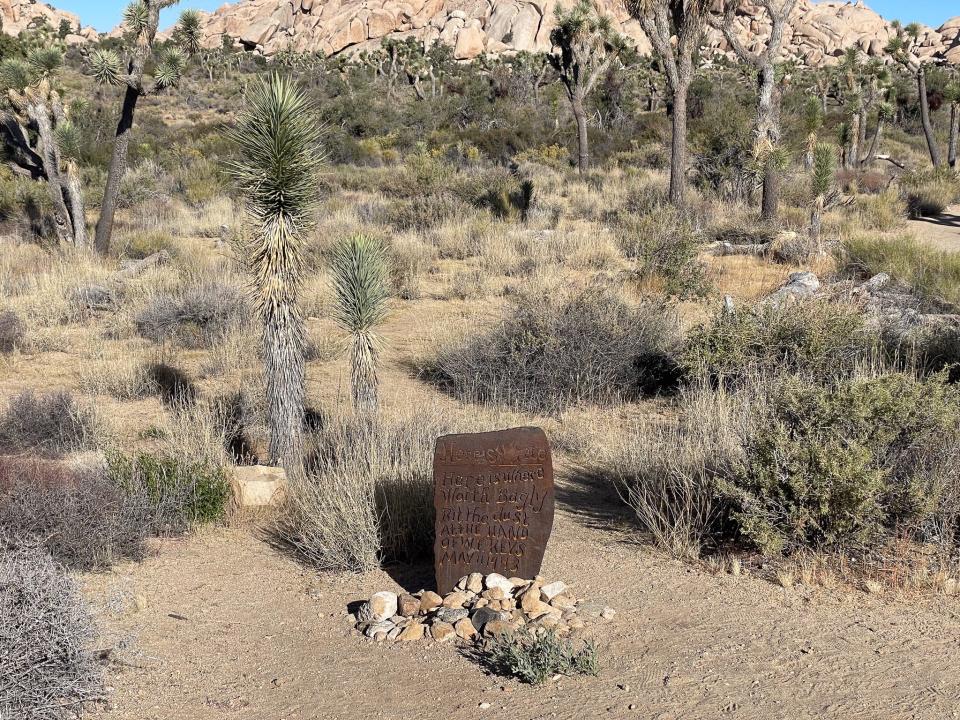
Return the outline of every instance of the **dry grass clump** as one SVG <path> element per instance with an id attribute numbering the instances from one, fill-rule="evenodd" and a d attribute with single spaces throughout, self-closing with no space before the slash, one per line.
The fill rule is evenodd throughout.
<path id="1" fill-rule="evenodd" d="M 707 385 L 698 385 L 682 393 L 680 405 L 681 415 L 677 421 L 651 420 L 633 424 L 623 436 L 602 451 L 599 461 L 602 471 L 616 486 L 625 503 L 633 509 L 641 526 L 651 537 L 655 544 L 679 558 L 693 559 L 699 557 L 703 546 L 709 542 L 723 506 L 717 499 L 716 477 L 734 472 L 744 459 L 744 444 L 752 426 L 748 402 L 723 391 L 714 393 Z"/>
<path id="2" fill-rule="evenodd" d="M 908 212 L 907 204 L 895 190 L 888 190 L 879 194 L 873 195 L 858 195 L 852 207 L 857 229 L 876 231 L 892 231 L 904 226 Z"/>
<path id="3" fill-rule="evenodd" d="M 40 394 L 28 390 L 13 396 L 0 416 L 0 453 L 14 454 L 28 452 L 50 455 L 64 454 L 91 447 L 96 438 L 98 431 L 96 418 L 91 409 L 78 405 L 70 393 L 62 391 Z"/>
<path id="4" fill-rule="evenodd" d="M 438 384 L 465 400 L 500 403 L 527 410 L 556 412 L 575 403 L 608 404 L 644 394 L 672 391 L 679 377 L 675 356 L 680 342 L 679 324 L 675 312 L 661 301 L 645 300 L 634 306 L 609 287 L 593 286 L 588 289 L 519 295 L 495 328 L 474 334 L 441 351 L 429 371 Z"/>
<path id="5" fill-rule="evenodd" d="M 205 282 L 187 288 L 176 294 L 157 294 L 137 313 L 134 321 L 138 332 L 141 336 L 158 343 L 172 340 L 187 347 L 206 347 L 219 340 L 226 332 L 247 320 L 251 315 L 249 302 L 245 294 L 235 287 L 214 282 Z"/>
<path id="6" fill-rule="evenodd" d="M 159 388 L 151 370 L 150 365 L 139 358 L 128 354 L 123 354 L 118 356 L 92 359 L 82 364 L 79 371 L 79 389 L 87 394 L 108 396 L 121 400 L 134 400 L 158 394 Z"/>
<path id="7" fill-rule="evenodd" d="M 933 300 L 943 300 L 949 303 L 960 304 L 960 255 L 935 249 L 917 240 L 911 234 L 888 238 L 864 234 L 857 234 L 847 239 L 839 253 L 839 261 L 846 273 L 868 277 L 884 271 L 896 280 L 910 287 L 914 292 Z"/>
<path id="8" fill-rule="evenodd" d="M 14 550 L 0 550 L 0 716 L 27 720 L 63 720 L 77 716 L 92 703 L 103 698 L 102 669 L 94 657 L 91 646 L 97 635 L 96 628 L 75 581 L 52 561 L 48 554 L 37 548 L 21 548 Z"/>
<path id="9" fill-rule="evenodd" d="M 945 170 L 939 169 L 925 172 L 908 173 L 900 178 L 901 192 L 904 197 L 909 214 L 913 217 L 932 217 L 940 214 L 960 197 L 960 182 L 952 172 Z"/>
<path id="10" fill-rule="evenodd" d="M 432 467 L 434 447 L 437 437 L 448 433 L 466 431 L 465 421 L 435 410 L 428 410 L 380 419 L 372 424 L 363 419 L 338 416 L 330 419 L 313 435 L 303 474 L 293 476 L 283 516 L 277 527 L 278 534 L 312 564 L 323 570 L 365 571 L 378 567 L 382 561 L 410 560 L 429 555 L 432 550 L 434 526 Z"/>

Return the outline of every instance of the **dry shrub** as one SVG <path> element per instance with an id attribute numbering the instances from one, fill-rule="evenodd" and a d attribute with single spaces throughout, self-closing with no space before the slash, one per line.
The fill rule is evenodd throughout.
<path id="1" fill-rule="evenodd" d="M 672 391 L 680 378 L 674 356 L 681 339 L 676 313 L 662 301 L 645 300 L 634 306 L 611 288 L 595 286 L 582 290 L 520 295 L 496 328 L 472 333 L 464 340 L 443 350 L 429 371 L 438 383 L 465 400 L 502 403 L 521 409 L 555 412 L 576 404 L 608 404 L 646 394 Z"/>
<path id="2" fill-rule="evenodd" d="M 906 202 L 909 214 L 913 217 L 930 217 L 939 215 L 960 196 L 960 181 L 949 171 L 941 169 L 904 174 L 900 179 L 901 192 Z"/>
<path id="3" fill-rule="evenodd" d="M 148 364 L 137 358 L 125 354 L 118 357 L 104 358 L 87 362 L 82 365 L 79 372 L 79 388 L 85 393 L 93 395 L 105 395 L 121 400 L 133 400 L 155 395 L 158 391 L 158 387 L 152 375 Z"/>
<path id="4" fill-rule="evenodd" d="M 6 538 L 8 545 L 42 545 L 60 563 L 72 568 L 87 570 L 109 567 L 122 558 L 143 558 L 143 541 L 152 529 L 152 514 L 147 497 L 123 489 L 100 468 L 71 465 L 61 462 L 6 458 L 0 460 L 0 538 Z"/>
<path id="5" fill-rule="evenodd" d="M 103 698 L 102 670 L 93 655 L 91 645 L 97 637 L 96 628 L 75 581 L 53 562 L 48 554 L 37 548 L 21 548 L 13 550 L 0 550 L 0 717 L 22 720 L 61 720 L 78 717 L 85 707 Z"/>
<path id="6" fill-rule="evenodd" d="M 704 384 L 685 390 L 680 401 L 681 417 L 676 421 L 647 421 L 636 424 L 616 442 L 603 450 L 600 462 L 603 473 L 616 485 L 625 503 L 634 510 L 641 526 L 658 546 L 677 557 L 691 559 L 699 556 L 704 545 L 710 540 L 722 507 L 715 499 L 717 475 L 728 474 L 742 462 L 744 441 L 749 432 L 751 418 L 746 404 L 736 397 L 724 392 L 714 393 Z"/>
<path id="7" fill-rule="evenodd" d="M 343 417 L 331 418 L 313 437 L 305 472 L 292 478 L 285 511 L 277 527 L 278 534 L 312 564 L 323 570 L 365 571 L 378 567 L 382 561 L 411 560 L 429 555 L 432 550 L 434 525 L 432 466 L 435 441 L 442 434 L 466 431 L 463 421 L 429 410 L 381 419 L 371 425 L 361 420 Z"/>
<path id="8" fill-rule="evenodd" d="M 235 287 L 212 282 L 208 282 L 190 287 L 176 294 L 157 294 L 137 314 L 134 321 L 139 335 L 158 343 L 172 340 L 189 347 L 205 347 L 215 342 L 233 327 L 249 320 L 251 312 L 249 303 L 245 295 Z"/>
<path id="9" fill-rule="evenodd" d="M 71 394 L 63 391 L 39 395 L 29 390 L 12 397 L 0 418 L 0 453 L 10 453 L 31 452 L 54 455 L 77 451 L 91 446 L 97 431 L 96 419 L 91 410 L 77 405 Z"/>
<path id="10" fill-rule="evenodd" d="M 10 352 L 19 347 L 23 344 L 25 332 L 25 327 L 23 322 L 18 314 L 9 310 L 2 310 L 0 313 L 0 352 Z"/>
<path id="11" fill-rule="evenodd" d="M 864 230 L 887 231 L 896 229 L 904 224 L 907 217 L 907 206 L 894 189 L 874 195 L 857 195 L 853 208 L 859 226 Z"/>

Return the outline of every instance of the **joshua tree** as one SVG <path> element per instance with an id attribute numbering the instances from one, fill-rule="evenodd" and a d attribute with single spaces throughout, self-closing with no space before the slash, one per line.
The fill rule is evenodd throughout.
<path id="1" fill-rule="evenodd" d="M 268 80 L 257 83 L 247 93 L 245 106 L 229 136 L 238 145 L 238 159 L 228 167 L 245 202 L 247 212 L 254 224 L 250 239 L 242 244 L 241 250 L 253 275 L 258 309 L 263 325 L 263 353 L 265 368 L 271 460 L 289 469 L 297 467 L 300 460 L 304 413 L 304 323 L 296 302 L 302 271 L 304 234 L 311 221 L 316 195 L 316 174 L 322 159 L 320 148 L 320 122 L 302 91 L 281 76 L 274 75 Z"/>
<path id="2" fill-rule="evenodd" d="M 707 25 L 712 0 L 627 0 L 627 8 L 632 17 L 639 21 L 661 63 L 672 97 L 672 148 L 669 199 L 676 206 L 683 206 L 687 182 L 686 177 L 687 147 L 687 98 L 694 71 L 694 55 L 701 46 Z"/>
<path id="3" fill-rule="evenodd" d="M 818 141 L 818 134 L 823 125 L 824 119 L 821 102 L 819 98 L 809 97 L 804 107 L 803 116 L 803 126 L 806 134 L 804 160 L 805 168 L 809 171 L 813 169 L 814 155 L 814 151 Z"/>
<path id="4" fill-rule="evenodd" d="M 332 281 L 335 298 L 334 317 L 340 326 L 351 334 L 351 382 L 353 406 L 357 413 L 369 419 L 375 416 L 378 408 L 378 387 L 377 364 L 380 342 L 376 329 L 386 318 L 389 295 L 389 273 L 385 250 L 380 242 L 361 233 L 339 243 L 335 249 L 331 262 Z"/>
<path id="5" fill-rule="evenodd" d="M 835 172 L 836 151 L 834 147 L 827 143 L 818 143 L 814 150 L 814 158 L 811 184 L 814 200 L 811 216 L 810 234 L 812 239 L 819 244 L 821 236 L 822 214 L 833 191 Z"/>
<path id="6" fill-rule="evenodd" d="M 550 61 L 558 73 L 571 105 L 578 132 L 578 167 L 581 175 L 589 171 L 589 153 L 586 110 L 584 103 L 598 81 L 607 71 L 613 61 L 625 46 L 623 38 L 614 31 L 609 16 L 600 15 L 590 0 L 581 0 L 565 14 L 558 5 L 555 11 L 557 24 L 550 36 L 552 45 L 559 49 L 559 54 L 550 55 Z"/>
<path id="7" fill-rule="evenodd" d="M 950 106 L 950 125 L 948 147 L 948 166 L 954 169 L 957 169 L 957 157 L 958 135 L 960 132 L 960 80 L 955 80 L 946 87 L 945 98 Z"/>
<path id="8" fill-rule="evenodd" d="M 742 5 L 742 0 L 723 0 L 723 20 L 711 16 L 711 24 L 721 29 L 728 43 L 742 62 L 754 68 L 757 74 L 758 91 L 756 131 L 756 155 L 761 161 L 763 168 L 763 186 L 761 218 L 771 220 L 777 215 L 779 188 L 779 164 L 777 158 L 781 135 L 780 118 L 781 93 L 777 80 L 776 65 L 784 40 L 784 31 L 787 20 L 797 0 L 760 0 L 760 4 L 770 19 L 771 27 L 770 34 L 761 52 L 753 53 L 742 44 L 733 24 L 735 12 Z"/>
<path id="9" fill-rule="evenodd" d="M 63 58 L 59 47 L 30 50 L 25 61 L 10 58 L 0 63 L 0 85 L 6 88 L 10 109 L 0 111 L 0 134 L 7 148 L 8 161 L 14 172 L 45 182 L 51 202 L 56 233 L 59 243 L 88 247 L 84 200 L 76 162 L 77 130 L 54 85 L 57 70 L 61 67 Z"/>
<path id="10" fill-rule="evenodd" d="M 940 148 L 937 144 L 931 121 L 928 99 L 926 76 L 926 63 L 916 54 L 919 45 L 920 27 L 917 23 L 912 23 L 904 27 L 896 20 L 892 25 L 896 32 L 895 36 L 890 39 L 886 48 L 887 53 L 891 55 L 895 61 L 915 76 L 918 89 L 921 121 L 932 164 L 936 167 L 941 164 Z"/>
<path id="11" fill-rule="evenodd" d="M 109 251 L 120 184 L 127 167 L 127 154 L 137 105 L 140 98 L 178 84 L 186 64 L 186 53 L 199 46 L 199 18 L 194 11 L 186 11 L 174 31 L 175 45 L 154 58 L 154 43 L 161 10 L 176 4 L 179 0 L 136 0 L 124 11 L 124 24 L 127 30 L 126 38 L 132 45 L 128 58 L 124 59 L 111 50 L 99 49 L 92 52 L 88 59 L 90 69 L 98 82 L 126 88 L 116 132 L 113 151 L 95 237 L 95 247 L 102 255 Z M 152 82 L 147 82 L 146 67 L 151 60 L 155 62 Z"/>

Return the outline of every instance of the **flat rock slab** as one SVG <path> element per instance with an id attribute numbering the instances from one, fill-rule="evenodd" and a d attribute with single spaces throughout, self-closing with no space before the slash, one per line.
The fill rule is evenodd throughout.
<path id="1" fill-rule="evenodd" d="M 438 592 L 450 592 L 459 579 L 472 573 L 498 573 L 507 577 L 534 578 L 539 572 L 554 519 L 554 483 L 551 452 L 545 433 L 540 428 L 525 427 L 493 432 L 442 436 L 437 440 L 434 461 L 436 536 L 434 551 Z"/>

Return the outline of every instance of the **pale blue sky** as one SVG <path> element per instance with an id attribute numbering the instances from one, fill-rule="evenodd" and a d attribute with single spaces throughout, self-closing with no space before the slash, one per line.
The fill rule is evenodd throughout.
<path id="1" fill-rule="evenodd" d="M 866 0 L 866 4 L 888 19 L 898 18 L 905 22 L 918 21 L 936 27 L 952 16 L 960 14 L 960 3 L 955 0 Z M 77 13 L 85 25 L 89 24 L 102 31 L 112 29 L 119 21 L 127 0 L 47 0 L 50 5 Z M 164 25 L 172 24 L 181 10 L 187 8 L 212 10 L 224 4 L 226 0 L 181 0 L 180 4 L 164 12 Z"/>

